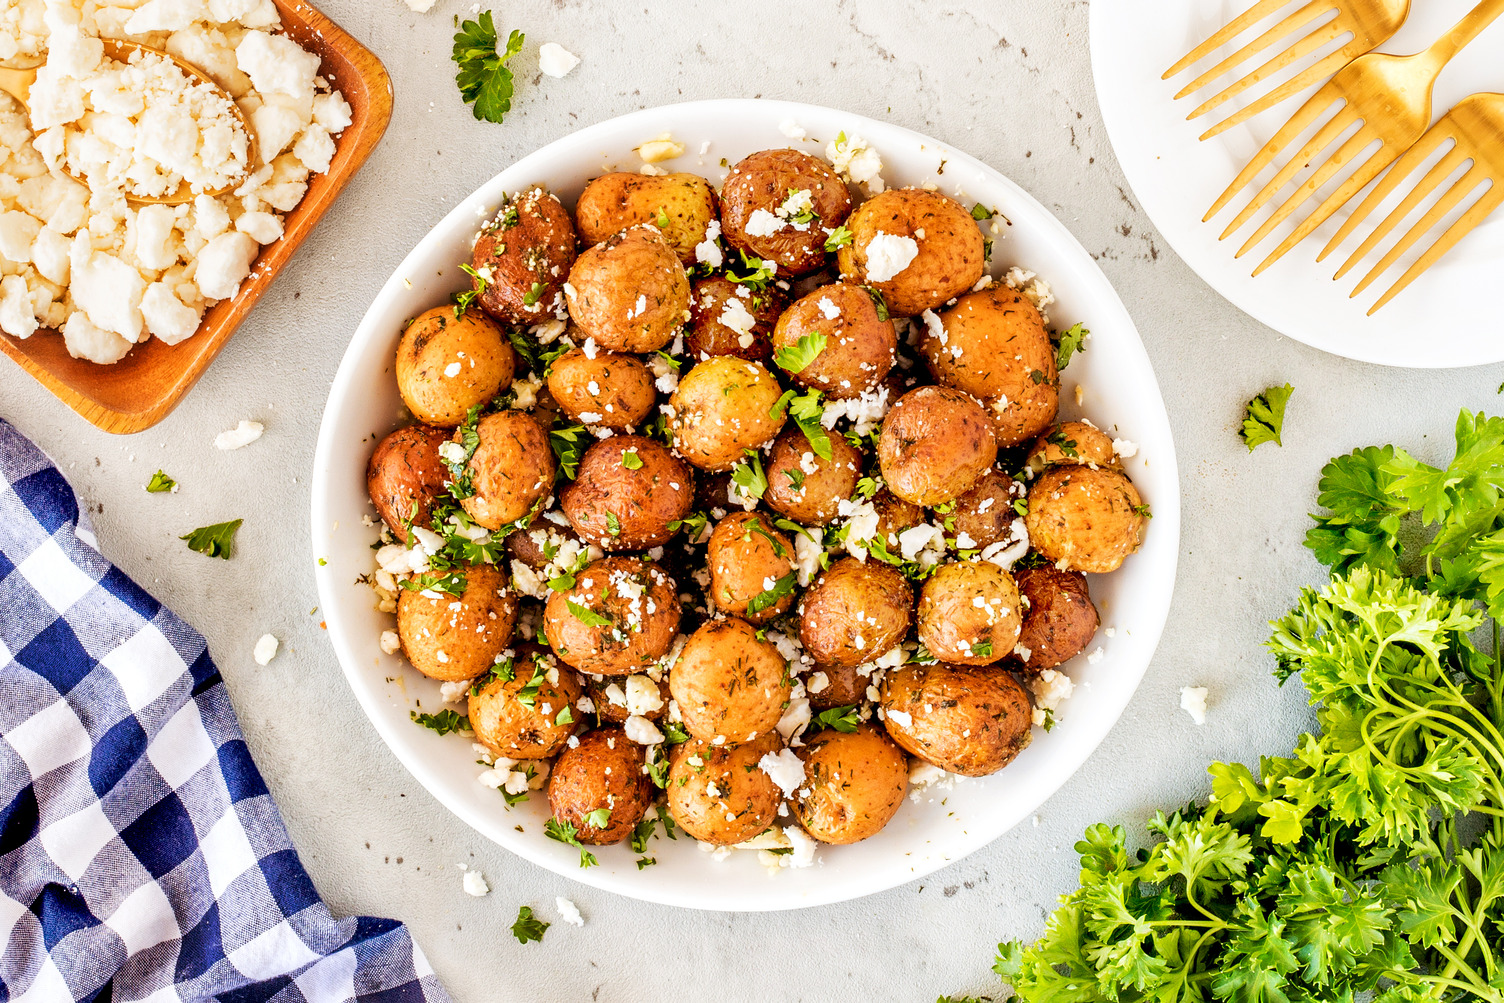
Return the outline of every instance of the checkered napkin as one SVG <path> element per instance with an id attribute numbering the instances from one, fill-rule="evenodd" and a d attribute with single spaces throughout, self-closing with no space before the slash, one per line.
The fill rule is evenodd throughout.
<path id="1" fill-rule="evenodd" d="M 66 480 L 38 449 L 0 419 L 0 1002 L 221 1000 L 230 1003 L 440 1003 L 448 998 L 404 926 L 394 921 L 361 917 L 334 920 L 301 864 L 242 736 L 224 686 L 201 637 L 101 557 Z"/>

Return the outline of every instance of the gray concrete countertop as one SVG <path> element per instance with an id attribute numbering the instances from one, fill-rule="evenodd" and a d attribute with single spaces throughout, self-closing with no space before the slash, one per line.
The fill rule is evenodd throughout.
<path id="1" fill-rule="evenodd" d="M 443 0 L 421 16 L 397 0 L 320 0 L 319 6 L 385 60 L 396 89 L 396 114 L 383 144 L 181 408 L 154 429 L 122 439 L 92 429 L 9 362 L 0 362 L 0 412 L 57 459 L 89 508 L 104 553 L 207 636 L 252 747 L 313 879 L 334 910 L 404 919 L 457 1001 L 633 1001 L 672 996 L 726 1000 L 934 999 L 941 994 L 1001 995 L 989 965 L 997 940 L 1036 936 L 1057 895 L 1076 885 L 1075 839 L 1094 820 L 1128 824 L 1206 793 L 1209 760 L 1286 753 L 1308 719 L 1302 691 L 1277 687 L 1262 649 L 1266 626 L 1320 570 L 1301 545 L 1321 464 L 1354 446 L 1393 440 L 1431 459 L 1446 459 L 1458 408 L 1494 409 L 1504 366 L 1437 372 L 1388 370 L 1323 355 L 1262 327 L 1221 299 L 1172 253 L 1139 208 L 1112 156 L 1091 87 L 1085 0 L 967 3 L 950 0 L 724 3 L 713 0 L 517 0 L 497 8 L 498 27 L 527 32 L 514 107 L 503 127 L 474 121 L 459 101 L 449 60 L 453 14 L 469 15 L 470 0 Z M 1051 208 L 1096 258 L 1137 321 L 1170 410 L 1182 475 L 1184 530 L 1177 596 L 1158 654 L 1127 712 L 1089 762 L 1039 811 L 1040 818 L 927 879 L 845 905 L 772 915 L 695 913 L 619 899 L 541 870 L 484 841 L 433 800 L 392 757 L 356 705 L 320 628 L 308 538 L 309 472 L 322 404 L 346 343 L 372 297 L 411 246 L 457 201 L 516 158 L 575 129 L 642 107 L 726 95 L 786 98 L 845 108 L 931 134 L 992 164 Z M 1248 397 L 1286 379 L 1295 385 L 1282 447 L 1248 453 L 1235 433 Z M 582 930 L 557 923 L 542 944 L 518 945 L 508 931 L 521 903 L 556 921 L 555 895 L 575 900 L 588 922 Z M 195 526 L 243 516 L 236 559 L 220 563 L 189 552 L 176 538 Z M 557 40 L 584 60 L 562 81 L 537 73 L 537 44 Z M 264 438 L 240 452 L 216 451 L 212 437 L 247 416 L 266 423 Z M 1209 720 L 1199 729 L 1177 707 L 1181 685 L 1210 687 Z M 494 891 L 482 899 L 463 894 L 457 862 L 481 869 Z M 282 638 L 283 652 L 265 669 L 253 663 L 252 645 L 267 630 Z M 161 466 L 183 485 L 177 495 L 146 495 L 142 485 Z"/>

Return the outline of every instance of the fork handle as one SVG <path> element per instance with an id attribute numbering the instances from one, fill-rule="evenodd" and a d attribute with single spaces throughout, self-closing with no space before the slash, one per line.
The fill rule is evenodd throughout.
<path id="1" fill-rule="evenodd" d="M 1448 62 L 1504 12 L 1504 0 L 1482 0 L 1450 30 L 1425 51 L 1433 60 L 1438 70 Z"/>
<path id="2" fill-rule="evenodd" d="M 24 105 L 28 104 L 30 86 L 35 82 L 37 72 L 35 68 L 27 69 L 16 69 L 4 67 L 0 67 L 0 90 L 13 96 Z"/>

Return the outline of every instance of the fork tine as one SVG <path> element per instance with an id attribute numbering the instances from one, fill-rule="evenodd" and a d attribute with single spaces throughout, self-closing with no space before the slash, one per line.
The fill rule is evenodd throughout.
<path id="1" fill-rule="evenodd" d="M 1483 179 L 1479 168 L 1476 164 L 1463 173 L 1456 183 L 1449 187 L 1425 214 L 1405 233 L 1373 267 L 1350 293 L 1350 297 L 1357 296 L 1369 286 L 1376 278 L 1390 267 L 1422 237 L 1474 190 Z"/>
<path id="2" fill-rule="evenodd" d="M 1169 79 L 1231 40 L 1259 21 L 1289 4 L 1292 0 L 1260 0 L 1260 1 L 1196 46 L 1162 75 L 1162 79 Z"/>
<path id="3" fill-rule="evenodd" d="M 1385 305 L 1404 289 L 1418 276 L 1443 256 L 1458 242 L 1504 202 L 1504 185 L 1497 183 L 1434 242 L 1368 311 L 1369 316 Z"/>
<path id="4" fill-rule="evenodd" d="M 1210 128 L 1198 138 L 1203 141 L 1212 138 L 1270 108 L 1323 79 L 1334 74 L 1367 49 L 1355 40 L 1318 61 L 1248 105 L 1236 111 Z M 1199 108 L 1190 118 L 1202 113 Z"/>
<path id="5" fill-rule="evenodd" d="M 1193 120 L 1220 106 L 1225 102 L 1282 70 L 1350 30 L 1339 18 L 1324 25 L 1319 26 L 1293 43 L 1290 47 L 1272 56 L 1268 60 L 1246 75 L 1236 80 L 1201 104 L 1187 116 L 1187 120 Z"/>
<path id="6" fill-rule="evenodd" d="M 1182 88 L 1175 96 L 1177 100 L 1200 89 L 1274 44 L 1332 9 L 1332 4 L 1326 0 L 1312 0 L 1204 72 Z"/>
<path id="7" fill-rule="evenodd" d="M 1455 146 L 1437 162 L 1395 208 L 1375 228 L 1352 254 L 1333 277 L 1334 281 L 1341 278 L 1397 227 L 1414 208 L 1438 187 L 1443 179 L 1468 157 Z"/>
<path id="8" fill-rule="evenodd" d="M 1308 126 L 1337 100 L 1345 100 L 1329 83 L 1319 91 L 1291 117 L 1242 170 L 1203 217 L 1203 222 L 1209 221 L 1234 197 Z"/>
<path id="9" fill-rule="evenodd" d="M 1431 129 L 1403 155 L 1356 209 L 1352 211 L 1335 234 L 1318 254 L 1315 261 L 1321 262 L 1352 233 L 1368 215 L 1394 191 L 1448 137 L 1439 130 Z M 1346 266 L 1334 279 L 1347 271 Z"/>
<path id="10" fill-rule="evenodd" d="M 1317 159 L 1344 130 L 1359 120 L 1355 109 L 1349 104 L 1341 108 L 1328 122 L 1318 129 L 1311 139 L 1284 164 L 1274 177 L 1259 190 L 1239 212 L 1232 222 L 1224 230 L 1219 239 L 1224 239 L 1243 225 L 1264 206 L 1305 167 L 1313 165 Z"/>
<path id="11" fill-rule="evenodd" d="M 1318 227 L 1401 155 L 1403 151 L 1384 141 L 1377 131 L 1365 124 L 1324 164 L 1309 177 L 1259 228 L 1245 243 L 1238 254 L 1252 248 L 1299 208 L 1308 203 L 1337 173 L 1377 139 L 1381 142 L 1378 148 L 1356 164 L 1355 169 L 1337 189 L 1316 205 L 1255 269 L 1252 275 L 1257 276 Z"/>

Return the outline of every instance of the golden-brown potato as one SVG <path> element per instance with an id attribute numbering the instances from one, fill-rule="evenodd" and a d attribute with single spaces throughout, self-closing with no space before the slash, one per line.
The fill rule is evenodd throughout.
<path id="1" fill-rule="evenodd" d="M 997 448 L 990 420 L 980 404 L 966 393 L 938 386 L 924 386 L 909 392 L 889 410 L 882 427 L 877 450 L 881 471 L 888 488 L 897 496 L 916 505 L 931 507 L 949 501 L 972 489 L 996 460 Z"/>
<path id="2" fill-rule="evenodd" d="M 842 280 L 874 286 L 884 298 L 888 309 L 894 315 L 914 316 L 935 308 L 972 288 L 983 275 L 985 264 L 984 240 L 968 210 L 944 194 L 915 188 L 899 188 L 879 193 L 853 211 L 846 224 L 853 239 L 837 251 Z"/>
<path id="3" fill-rule="evenodd" d="M 1107 467 L 1119 467 L 1120 463 L 1111 438 L 1088 421 L 1070 421 L 1056 425 L 1038 438 L 1030 450 L 1026 465 L 1035 475 L 1051 465 L 1070 464 L 1096 465 Z"/>
<path id="4" fill-rule="evenodd" d="M 988 561 L 961 561 L 948 563 L 936 569 L 924 583 L 918 604 L 917 621 L 919 641 L 937 658 L 948 663 L 977 666 L 995 663 L 1012 654 L 1018 642 L 1022 620 L 1019 592 L 1010 573 Z"/>
<path id="5" fill-rule="evenodd" d="M 756 629 L 741 619 L 729 618 L 707 622 L 691 635 L 670 675 L 670 688 L 689 734 L 708 741 L 720 738 L 731 744 L 747 742 L 773 731 L 783 714 L 793 683 L 787 662 L 771 642 L 758 639 Z"/>
<path id="6" fill-rule="evenodd" d="M 860 675 L 854 666 L 816 665 L 804 678 L 808 698 L 813 709 L 818 711 L 839 707 L 858 705 L 867 699 L 866 689 L 870 684 L 870 677 Z"/>
<path id="7" fill-rule="evenodd" d="M 685 349 L 690 358 L 702 361 L 712 356 L 727 355 L 765 363 L 772 357 L 772 331 L 788 300 L 782 291 L 772 286 L 757 292 L 722 275 L 711 275 L 694 280 L 690 302 L 691 320 L 685 331 Z"/>
<path id="8" fill-rule="evenodd" d="M 777 262 L 780 275 L 802 275 L 822 268 L 827 261 L 825 246 L 829 234 L 844 222 L 851 210 L 852 201 L 847 187 L 824 161 L 795 149 L 773 149 L 751 154 L 734 166 L 722 186 L 721 213 L 724 237 L 729 244 L 762 258 Z"/>
<path id="9" fill-rule="evenodd" d="M 908 581 L 893 567 L 870 560 L 865 564 L 849 556 L 834 563 L 813 581 L 798 603 L 801 642 L 817 665 L 853 666 L 878 658 L 902 641 L 912 621 L 914 598 Z"/>
<path id="10" fill-rule="evenodd" d="M 673 748 L 666 792 L 669 812 L 674 821 L 697 840 L 716 845 L 731 845 L 746 841 L 766 830 L 776 819 L 782 793 L 770 776 L 757 766 L 764 755 L 775 754 L 783 747 L 777 732 L 769 732 L 746 744 L 718 746 L 696 738 Z"/>
<path id="11" fill-rule="evenodd" d="M 401 334 L 395 364 L 396 379 L 403 402 L 420 421 L 452 429 L 463 422 L 470 408 L 488 401 L 512 382 L 515 362 L 513 351 L 503 330 L 480 311 L 469 311 L 457 317 L 455 307 L 445 306 L 428 310 L 413 320 Z"/>
<path id="12" fill-rule="evenodd" d="M 707 239 L 707 227 L 718 215 L 717 199 L 709 183 L 698 175 L 683 173 L 649 176 L 636 173 L 614 172 L 597 177 L 587 184 L 577 203 L 576 215 L 581 241 L 592 246 L 629 227 L 645 223 L 659 228 L 681 262 L 687 266 L 696 260 L 695 246 Z"/>
<path id="13" fill-rule="evenodd" d="M 995 773 L 1014 759 L 1031 741 L 1032 709 L 1028 694 L 1010 674 L 995 668 L 973 668 L 936 663 L 906 665 L 885 675 L 881 688 L 881 707 L 888 733 L 900 747 L 924 761 L 952 773 L 974 777 Z"/>
<path id="14" fill-rule="evenodd" d="M 982 400 L 993 420 L 1000 446 L 1015 446 L 1038 436 L 1054 421 L 1058 410 L 1059 380 L 1056 365 L 1056 352 L 1037 309 L 1023 294 L 1003 284 L 994 284 L 985 289 L 961 296 L 953 307 L 939 314 L 941 332 L 926 324 L 919 346 L 938 382 L 964 391 Z"/>
<path id="15" fill-rule="evenodd" d="M 563 286 L 576 257 L 576 234 L 567 211 L 554 195 L 536 187 L 504 200 L 493 219 L 481 228 L 472 252 L 471 266 L 480 277 L 478 301 L 485 312 L 507 324 L 535 324 L 554 316 L 563 305 Z"/>
<path id="16" fill-rule="evenodd" d="M 543 759 L 558 753 L 584 716 L 575 705 L 583 692 L 578 674 L 539 645 L 518 646 L 517 654 L 494 667 L 487 678 L 478 681 L 480 690 L 472 689 L 468 699 L 467 716 L 476 737 L 494 756 L 515 759 Z"/>
<path id="17" fill-rule="evenodd" d="M 1081 652 L 1094 636 L 1099 625 L 1099 614 L 1091 600 L 1085 576 L 1078 572 L 1060 570 L 1047 565 L 1034 568 L 1015 570 L 1014 575 L 1020 593 L 1027 603 L 1018 644 L 1020 649 L 1014 663 L 1020 670 L 1032 674 L 1056 667 Z"/>
<path id="18" fill-rule="evenodd" d="M 593 337 L 599 346 L 614 351 L 646 353 L 664 347 L 688 318 L 689 284 L 684 268 L 660 232 L 654 227 L 646 224 L 617 233 L 580 254 L 570 272 L 565 291 L 570 316 L 588 337 Z"/>
<path id="19" fill-rule="evenodd" d="M 712 601 L 721 612 L 740 617 L 754 624 L 766 623 L 783 614 L 794 602 L 794 545 L 788 537 L 774 527 L 765 514 L 750 512 L 737 512 L 727 516 L 717 524 L 709 540 L 706 557 L 711 577 L 710 591 Z"/>
<path id="20" fill-rule="evenodd" d="M 555 475 L 554 455 L 545 430 L 534 418 L 523 412 L 509 410 L 486 415 L 475 424 L 480 443 L 466 465 L 474 495 L 460 500 L 465 512 L 478 524 L 493 531 L 528 518 L 552 491 Z M 456 431 L 455 441 L 461 441 L 462 435 Z"/>
<path id="21" fill-rule="evenodd" d="M 982 550 L 996 543 L 1022 537 L 1013 528 L 1014 522 L 1021 517 L 1014 505 L 1026 497 L 1025 485 L 992 466 L 972 489 L 956 498 L 952 515 L 958 548 Z"/>
<path id="22" fill-rule="evenodd" d="M 790 423 L 778 436 L 765 463 L 765 474 L 769 483 L 762 500 L 776 512 L 804 526 L 815 527 L 827 525 L 837 517 L 840 502 L 851 497 L 862 474 L 862 454 L 837 432 L 830 433 L 831 457 L 828 461 L 816 454 L 808 439 L 797 425 Z"/>
<path id="23" fill-rule="evenodd" d="M 881 728 L 866 722 L 847 734 L 830 728 L 820 732 L 798 752 L 805 765 L 805 781 L 793 802 L 800 825 L 815 839 L 832 844 L 852 844 L 878 833 L 892 818 L 902 804 L 908 787 L 908 765 L 906 756 Z"/>
<path id="24" fill-rule="evenodd" d="M 694 498 L 694 478 L 688 466 L 653 439 L 635 435 L 616 435 L 591 444 L 580 461 L 576 480 L 561 492 L 561 506 L 576 532 L 585 540 L 607 550 L 640 550 L 666 543 L 678 529 L 669 527 L 689 513 Z"/>
<path id="25" fill-rule="evenodd" d="M 495 660 L 511 643 L 518 609 L 516 596 L 508 590 L 505 575 L 494 566 L 481 564 L 461 569 L 465 584 L 459 597 L 444 591 L 400 589 L 397 606 L 398 634 L 404 651 L 412 665 L 427 676 L 443 681 L 469 680 L 489 670 Z"/>
<path id="26" fill-rule="evenodd" d="M 926 521 L 924 509 L 898 497 L 885 487 L 877 491 L 872 500 L 874 508 L 878 515 L 877 537 L 892 551 L 896 553 L 898 549 L 898 535 Z"/>
<path id="27" fill-rule="evenodd" d="M 446 464 L 439 455 L 438 447 L 449 438 L 447 430 L 430 425 L 418 424 L 399 429 L 382 439 L 373 452 L 367 465 L 367 482 L 369 496 L 380 517 L 400 541 L 407 542 L 409 525 L 429 527 L 433 502 L 444 490 L 450 475 Z"/>
<path id="28" fill-rule="evenodd" d="M 669 650 L 677 633 L 681 611 L 674 582 L 656 565 L 633 557 L 613 556 L 596 561 L 577 574 L 574 587 L 550 594 L 544 610 L 544 631 L 551 648 L 563 661 L 582 672 L 603 675 L 629 675 L 656 661 Z"/>
<path id="29" fill-rule="evenodd" d="M 631 430 L 642 423 L 656 404 L 654 378 L 641 360 L 631 355 L 601 351 L 591 357 L 579 349 L 572 349 L 553 362 L 547 380 L 548 392 L 572 421 L 619 430 Z"/>
<path id="30" fill-rule="evenodd" d="M 654 787 L 644 771 L 645 748 L 630 741 L 620 727 L 603 727 L 581 735 L 577 747 L 564 749 L 556 759 L 548 783 L 548 796 L 554 819 L 561 824 L 575 827 L 578 840 L 586 844 L 601 845 L 619 842 L 628 837 L 654 801 Z"/>
<path id="31" fill-rule="evenodd" d="M 1045 469 L 1030 486 L 1025 523 L 1032 546 L 1045 558 L 1062 569 L 1104 574 L 1115 570 L 1142 544 L 1150 516 L 1131 480 L 1118 469 L 1063 464 Z"/>
<path id="32" fill-rule="evenodd" d="M 772 414 L 783 390 L 769 371 L 758 363 L 720 355 L 700 363 L 682 377 L 669 403 L 673 409 L 670 427 L 675 448 L 692 464 L 707 471 L 725 471 L 744 459 L 744 450 L 761 448 L 776 435 L 786 420 L 782 411 Z"/>
<path id="33" fill-rule="evenodd" d="M 844 282 L 818 288 L 792 304 L 779 318 L 773 336 L 776 361 L 778 350 L 797 349 L 802 339 L 825 339 L 823 349 L 798 370 L 779 362 L 797 384 L 820 390 L 832 399 L 856 398 L 879 385 L 894 365 L 897 339 L 893 322 L 879 317 L 875 303 L 864 289 Z"/>
<path id="34" fill-rule="evenodd" d="M 664 717 L 671 697 L 667 674 L 657 683 L 643 672 L 622 678 L 593 675 L 584 676 L 585 687 L 597 714 L 606 722 L 620 724 L 633 714 L 656 721 Z"/>

